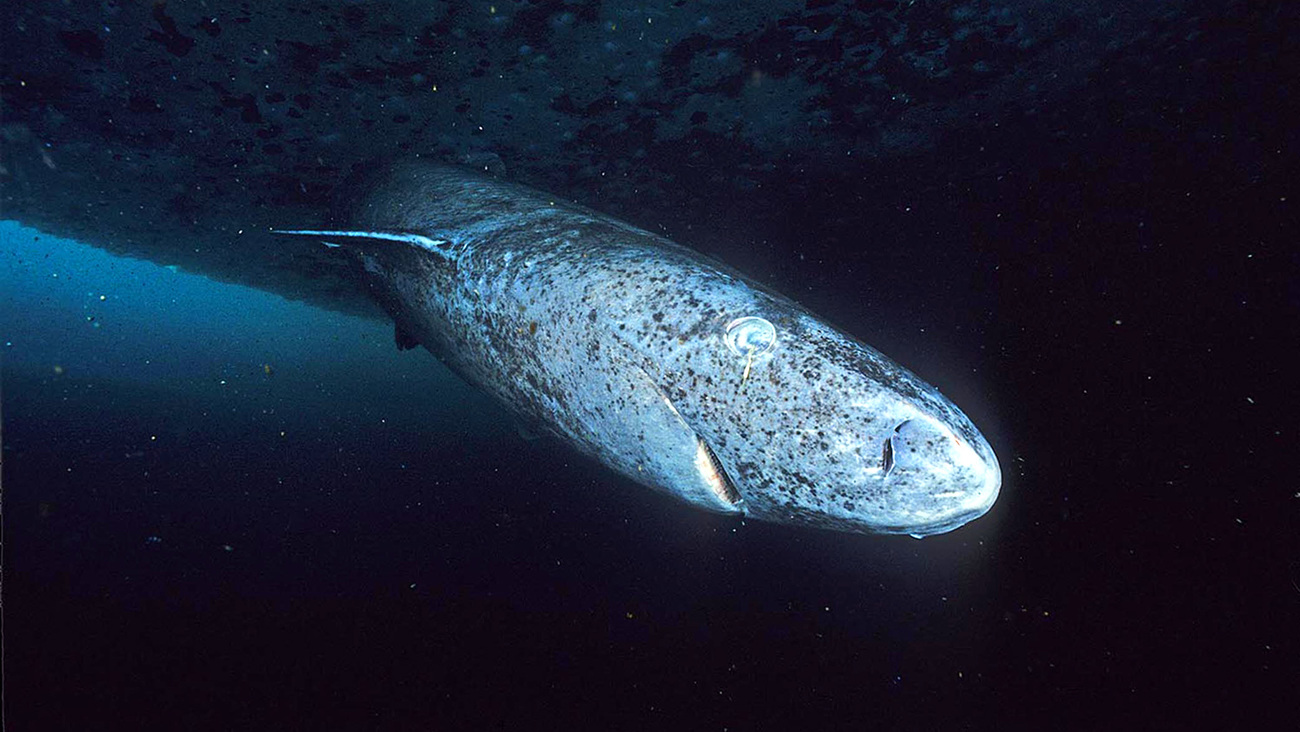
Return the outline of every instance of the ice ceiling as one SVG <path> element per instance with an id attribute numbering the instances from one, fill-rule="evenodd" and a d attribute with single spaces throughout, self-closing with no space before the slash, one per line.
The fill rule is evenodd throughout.
<path id="1" fill-rule="evenodd" d="M 1032 117 L 1045 134 L 1137 115 L 1159 116 L 1149 104 L 1125 111 L 1114 81 L 1149 72 L 1162 45 L 1198 32 L 1204 23 L 1178 3 L 1009 0 L 1002 2 L 733 2 L 550 0 L 323 2 L 68 2 L 9 2 L 0 7 L 3 171 L 0 215 L 127 253 L 343 308 L 363 307 L 333 260 L 306 245 L 265 237 L 267 226 L 309 227 L 331 217 L 331 190 L 354 169 L 377 157 L 418 154 L 483 167 L 650 226 L 661 221 L 677 231 L 694 217 L 772 217 L 847 182 L 891 173 L 994 132 L 1005 120 Z M 973 173 L 959 156 L 949 161 L 955 176 Z"/>

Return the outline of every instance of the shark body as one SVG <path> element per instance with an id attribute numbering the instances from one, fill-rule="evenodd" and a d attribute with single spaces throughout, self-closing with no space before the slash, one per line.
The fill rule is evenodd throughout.
<path id="1" fill-rule="evenodd" d="M 560 202 L 542 193 L 450 167 L 418 162 L 386 166 L 359 192 L 355 214 L 345 227 L 278 232 L 313 237 L 356 254 L 373 294 L 394 319 L 399 347 L 423 346 L 474 385 L 488 392 L 529 423 L 541 425 L 568 444 L 632 479 L 709 511 L 845 531 L 923 536 L 950 531 L 983 514 L 993 505 L 1002 483 L 998 462 L 988 443 L 965 415 L 938 391 L 869 346 L 827 325 L 799 305 L 685 247 L 597 212 Z"/>

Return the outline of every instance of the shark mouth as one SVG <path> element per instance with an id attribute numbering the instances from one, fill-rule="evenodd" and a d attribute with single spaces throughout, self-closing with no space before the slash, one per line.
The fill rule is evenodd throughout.
<path id="1" fill-rule="evenodd" d="M 697 436 L 697 447 L 695 461 L 695 466 L 701 477 L 720 502 L 734 506 L 742 502 L 742 497 L 714 451 L 703 439 Z"/>

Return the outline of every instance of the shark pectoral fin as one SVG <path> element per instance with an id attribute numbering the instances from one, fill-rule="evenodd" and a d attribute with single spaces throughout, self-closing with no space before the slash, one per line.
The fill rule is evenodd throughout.
<path id="1" fill-rule="evenodd" d="M 709 444 L 697 435 L 697 446 L 695 466 L 699 474 L 713 493 L 729 504 L 738 505 L 743 500 L 734 482 Z"/>
<path id="2" fill-rule="evenodd" d="M 713 512 L 735 514 L 743 513 L 743 499 L 712 449 L 691 427 L 674 405 L 668 395 L 637 360 L 637 354 L 624 350 L 614 357 L 617 368 L 613 390 L 620 396 L 619 409 L 608 412 L 606 428 L 613 434 L 627 435 L 627 440 L 619 452 L 633 463 L 624 469 L 641 482 L 669 493 L 689 503 Z"/>
<path id="3" fill-rule="evenodd" d="M 631 385 L 632 391 L 627 397 L 623 414 L 633 420 L 628 434 L 644 436 L 637 444 L 640 459 L 638 468 L 652 478 L 652 485 L 665 489 L 690 503 L 712 511 L 724 513 L 741 513 L 743 509 L 741 496 L 712 449 L 685 421 L 664 392 L 644 371 L 639 371 L 640 383 Z"/>
<path id="4" fill-rule="evenodd" d="M 516 421 L 515 426 L 516 432 L 521 439 L 527 442 L 532 442 L 541 439 L 542 435 L 541 430 L 535 428 L 531 425 L 522 421 Z"/>
<path id="5" fill-rule="evenodd" d="M 445 256 L 451 255 L 449 242 L 417 233 L 403 232 L 399 233 L 358 230 L 282 230 L 276 229 L 271 232 L 278 235 L 301 236 L 311 236 L 323 238 L 340 239 L 342 243 L 331 241 L 322 241 L 326 246 L 334 248 L 362 240 L 404 243 L 428 251 Z"/>
<path id="6" fill-rule="evenodd" d="M 395 321 L 394 326 L 394 341 L 399 351 L 403 351 L 413 349 L 421 345 L 418 339 L 416 338 L 399 323 Z"/>

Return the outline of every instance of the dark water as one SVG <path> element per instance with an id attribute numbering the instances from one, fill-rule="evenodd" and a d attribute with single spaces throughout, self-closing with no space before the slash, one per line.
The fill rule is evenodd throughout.
<path id="1" fill-rule="evenodd" d="M 192 246 L 250 194 L 238 188 L 172 197 L 142 224 L 171 243 L 95 244 L 148 258 L 126 259 L 10 221 L 0 224 L 0 340 L 3 346 L 4 714 L 11 729 L 518 729 L 936 729 L 1294 729 L 1300 669 L 1300 506 L 1295 419 L 1300 267 L 1294 38 L 1284 13 L 1189 2 L 1184 11 L 1096 64 L 1068 55 L 1053 62 L 1078 71 L 1078 94 L 1024 89 L 990 120 L 940 121 L 918 147 L 868 146 L 872 162 L 829 166 L 837 126 L 816 153 L 771 153 L 753 130 L 737 152 L 701 133 L 631 175 L 666 183 L 639 196 L 591 181 L 605 162 L 636 159 L 625 138 L 584 129 L 581 154 L 522 132 L 492 139 L 493 154 L 534 183 L 557 179 L 575 197 L 717 255 L 813 308 L 935 383 L 983 429 L 1003 463 L 1004 492 L 991 513 L 954 533 L 922 540 L 823 533 L 708 516 L 661 498 L 545 440 L 524 440 L 502 410 L 419 351 L 397 352 L 387 323 L 319 308 L 322 289 L 299 293 L 313 305 L 200 276 Z M 32 140 L 65 137 L 183 162 L 202 155 L 137 127 L 134 136 L 42 117 L 86 89 L 50 74 L 16 87 L 23 66 L 6 57 L 6 150 L 7 218 L 143 237 L 120 201 L 157 204 L 123 166 L 121 185 L 90 186 L 65 157 L 50 175 Z M 286 291 L 279 263 L 211 266 L 221 277 Z M 525 3 L 555 33 L 548 51 L 562 58 L 565 12 L 581 20 L 589 5 Z M 782 52 L 808 47 L 775 31 L 743 47 L 772 75 Z M 154 10 L 159 53 L 180 57 L 177 37 L 231 39 L 184 23 L 172 36 Z M 271 220 L 312 205 L 307 184 L 301 200 L 257 199 L 248 216 Z M 725 8 L 687 8 L 693 28 L 731 28 Z M 79 63 L 100 63 L 89 35 L 61 39 Z M 482 153 L 480 136 L 410 144 Z M 700 172 L 741 167 L 745 190 Z M 821 105 L 834 114 L 853 96 L 835 85 Z M 54 201 L 37 174 L 68 185 L 67 201 Z M 232 118 L 239 106 L 172 105 Z M 157 119 L 134 95 L 120 114 Z M 210 170 L 244 157 L 218 145 Z M 302 147 L 328 149 L 332 142 L 304 135 Z M 974 82 L 958 74 L 943 94 Z"/>

